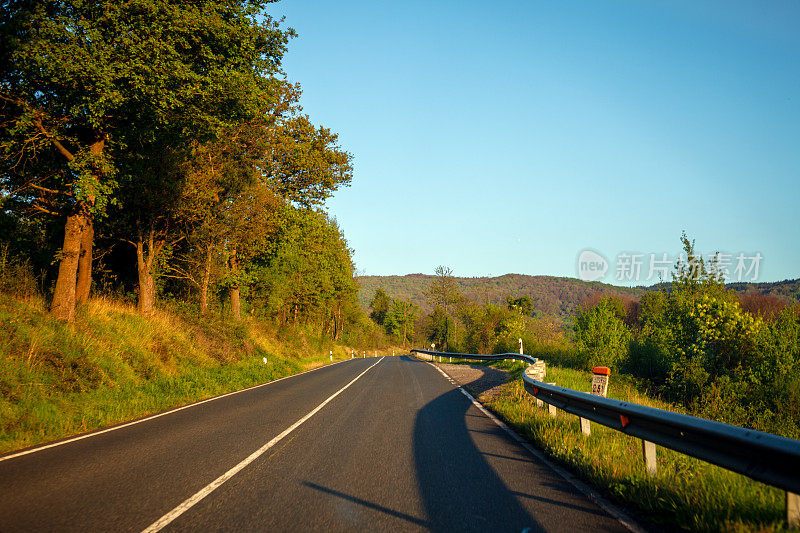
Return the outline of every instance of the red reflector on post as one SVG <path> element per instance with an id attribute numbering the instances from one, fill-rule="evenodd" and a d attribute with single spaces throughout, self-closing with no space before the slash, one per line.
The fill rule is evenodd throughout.
<path id="1" fill-rule="evenodd" d="M 627 427 L 627 426 L 629 423 L 629 418 L 623 415 L 620 415 L 620 421 L 623 428 Z"/>
<path id="2" fill-rule="evenodd" d="M 532 387 L 533 393 L 534 395 L 538 395 L 539 389 L 536 387 Z"/>
<path id="3" fill-rule="evenodd" d="M 602 366 L 598 367 L 594 367 L 592 371 L 593 371 L 594 374 L 597 374 L 609 376 L 610 374 L 610 369 L 607 367 Z"/>

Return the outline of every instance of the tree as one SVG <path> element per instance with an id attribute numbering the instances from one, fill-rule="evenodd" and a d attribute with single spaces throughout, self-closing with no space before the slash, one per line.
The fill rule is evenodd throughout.
<path id="1" fill-rule="evenodd" d="M 265 154 L 259 166 L 264 180 L 272 184 L 281 197 L 303 207 L 319 206 L 340 186 L 349 184 L 352 178 L 352 156 L 337 145 L 338 135 L 323 127 L 315 127 L 306 115 L 288 117 L 278 122 L 278 127 L 269 130 Z"/>
<path id="2" fill-rule="evenodd" d="M 617 369 L 627 356 L 631 337 L 630 331 L 621 318 L 625 315 L 619 310 L 618 300 L 612 297 L 608 297 L 595 306 L 583 310 L 576 319 L 575 324 L 576 344 L 579 352 L 583 355 L 586 369 L 590 369 L 594 366 L 601 365 Z"/>
<path id="3" fill-rule="evenodd" d="M 383 325 L 388 333 L 394 337 L 402 339 L 403 347 L 406 347 L 406 342 L 412 338 L 414 334 L 414 324 L 420 309 L 411 302 L 407 302 L 397 299 L 392 299 L 391 303 L 386 313 Z"/>
<path id="4" fill-rule="evenodd" d="M 322 332 L 337 338 L 344 326 L 346 316 L 345 311 L 354 307 L 358 290 L 353 275 L 352 253 L 336 222 L 321 212 L 309 209 L 300 209 L 284 204 L 281 208 L 277 235 L 267 248 L 252 259 L 251 297 L 264 314 L 276 317 L 280 324 L 317 324 Z"/>
<path id="5" fill-rule="evenodd" d="M 0 18 L 0 36 L 5 45 L 0 57 L 0 98 L 3 102 L 2 111 L 4 159 L 3 187 L 17 196 L 24 195 L 41 211 L 65 218 L 65 230 L 51 310 L 55 318 L 73 319 L 77 292 L 85 295 L 95 218 L 103 215 L 117 185 L 119 158 L 139 146 L 154 147 L 168 137 L 178 146 L 186 136 L 215 137 L 223 126 L 248 114 L 262 92 L 264 81 L 277 72 L 291 31 L 283 31 L 262 11 L 265 1 L 198 1 L 177 3 L 161 0 L 121 2 L 84 2 L 79 0 L 30 2 L 21 0 L 5 2 Z"/>
<path id="6" fill-rule="evenodd" d="M 371 310 L 370 317 L 376 324 L 383 326 L 385 323 L 386 318 L 390 305 L 390 299 L 382 288 L 377 288 L 369 304 Z"/>
<path id="7" fill-rule="evenodd" d="M 506 296 L 506 304 L 508 309 L 512 311 L 516 311 L 524 316 L 530 316 L 533 310 L 533 302 L 529 296 L 526 295 L 515 299 L 510 296 Z"/>
<path id="8" fill-rule="evenodd" d="M 454 305 L 463 301 L 463 296 L 457 286 L 451 268 L 440 265 L 436 268 L 435 273 L 436 276 L 432 282 L 427 292 L 427 296 L 431 304 L 435 306 L 440 306 L 445 317 L 448 317 L 450 311 Z M 446 352 L 448 348 L 449 329 L 448 320 L 444 320 L 443 323 L 445 330 L 443 334 L 444 345 L 442 345 Z"/>

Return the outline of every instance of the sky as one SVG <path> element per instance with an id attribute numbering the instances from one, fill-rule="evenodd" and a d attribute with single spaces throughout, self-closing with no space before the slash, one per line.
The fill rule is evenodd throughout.
<path id="1" fill-rule="evenodd" d="M 702 255 L 720 251 L 731 280 L 775 281 L 800 277 L 800 225 L 797 212 L 800 181 L 800 1 L 705 2 L 640 0 L 578 1 L 373 1 L 283 0 L 268 7 L 269 13 L 297 31 L 283 62 L 287 78 L 303 86 L 302 107 L 314 122 L 338 132 L 341 147 L 353 155 L 354 171 L 352 186 L 338 190 L 325 209 L 338 221 L 352 249 L 358 272 L 370 275 L 432 273 L 439 264 L 449 266 L 457 276 L 494 276 L 509 273 L 579 277 L 579 256 L 587 249 L 605 260 L 607 272 L 600 280 L 620 285 L 657 283 L 653 258 L 675 260 L 681 250 L 680 235 L 684 230 Z"/>

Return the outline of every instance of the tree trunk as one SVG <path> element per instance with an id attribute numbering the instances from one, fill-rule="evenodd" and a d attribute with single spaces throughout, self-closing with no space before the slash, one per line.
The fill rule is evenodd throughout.
<path id="1" fill-rule="evenodd" d="M 240 288 L 237 280 L 230 288 L 230 298 L 232 315 L 235 320 L 239 320 L 241 317 L 240 302 Z M 235 280 L 238 275 L 239 267 L 236 255 L 236 250 L 233 250 L 229 260 L 230 268 Z"/>
<path id="2" fill-rule="evenodd" d="M 154 261 L 164 243 L 160 241 L 156 242 L 154 229 L 151 227 L 148 232 L 146 243 L 140 230 L 136 246 L 138 279 L 139 283 L 138 292 L 138 303 L 137 308 L 143 314 L 148 315 L 152 314 L 154 308 L 155 292 L 155 278 L 153 270 Z"/>
<path id="3" fill-rule="evenodd" d="M 95 200 L 95 196 L 89 196 L 86 201 L 79 201 L 72 212 L 67 218 L 65 225 L 65 234 L 59 264 L 59 270 L 50 309 L 54 318 L 70 321 L 74 320 L 78 279 L 78 268 L 83 239 L 83 233 L 87 226 L 91 224 L 91 209 Z M 55 137 L 48 135 L 40 122 L 34 121 L 35 125 L 50 139 L 56 149 L 70 162 L 74 160 L 74 155 L 61 144 Z M 98 156 L 102 153 L 105 143 L 104 135 L 98 135 L 95 140 L 90 146 L 90 153 Z M 94 172 L 96 178 L 100 173 Z"/>
<path id="4" fill-rule="evenodd" d="M 54 294 L 50 309 L 54 318 L 69 321 L 74 321 L 76 300 L 76 287 L 79 257 L 81 248 L 82 236 L 87 224 L 88 218 L 86 206 L 81 203 L 76 208 L 74 212 L 67 217 L 63 244 Z"/>
<path id="5" fill-rule="evenodd" d="M 237 320 L 241 319 L 240 298 L 240 290 L 238 286 L 230 288 L 231 311 L 233 318 Z"/>
<path id="6" fill-rule="evenodd" d="M 76 304 L 83 304 L 87 302 L 90 294 L 92 278 L 93 245 L 94 237 L 93 216 L 90 209 L 95 205 L 96 197 L 93 195 L 89 195 L 86 201 L 86 224 L 82 235 L 80 251 L 78 259 L 78 266 L 76 284 Z M 105 145 L 105 139 L 101 135 L 96 141 L 92 143 L 89 150 L 92 155 L 99 157 L 103 152 Z M 99 173 L 95 171 L 95 177 L 99 177 Z"/>
<path id="7" fill-rule="evenodd" d="M 76 292 L 76 304 L 83 304 L 87 302 L 90 294 L 92 279 L 93 242 L 94 236 L 93 221 L 90 216 L 82 234 L 80 250 L 78 261 Z"/>
<path id="8" fill-rule="evenodd" d="M 209 288 L 212 260 L 213 247 L 209 244 L 206 249 L 206 255 L 200 287 L 200 316 L 206 316 L 208 311 L 208 288 Z"/>

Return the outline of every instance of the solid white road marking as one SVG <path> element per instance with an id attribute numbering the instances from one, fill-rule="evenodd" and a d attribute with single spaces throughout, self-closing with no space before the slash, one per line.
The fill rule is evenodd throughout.
<path id="1" fill-rule="evenodd" d="M 341 361 L 331 364 L 318 367 L 296 374 L 291 375 L 236 391 L 209 398 L 143 418 L 101 430 L 88 433 L 56 442 L 14 453 L 0 458 L 0 462 L 66 444 L 76 441 L 92 437 L 151 420 L 197 406 L 209 402 L 276 383 L 283 380 L 298 376 L 341 363 Z"/>
<path id="2" fill-rule="evenodd" d="M 154 533 L 159 531 L 215 490 L 240 471 L 246 467 L 315 414 L 375 366 L 382 361 L 382 357 L 347 384 L 320 404 L 313 410 L 253 453 L 242 461 L 159 519 L 144 530 L 143 533 Z"/>

